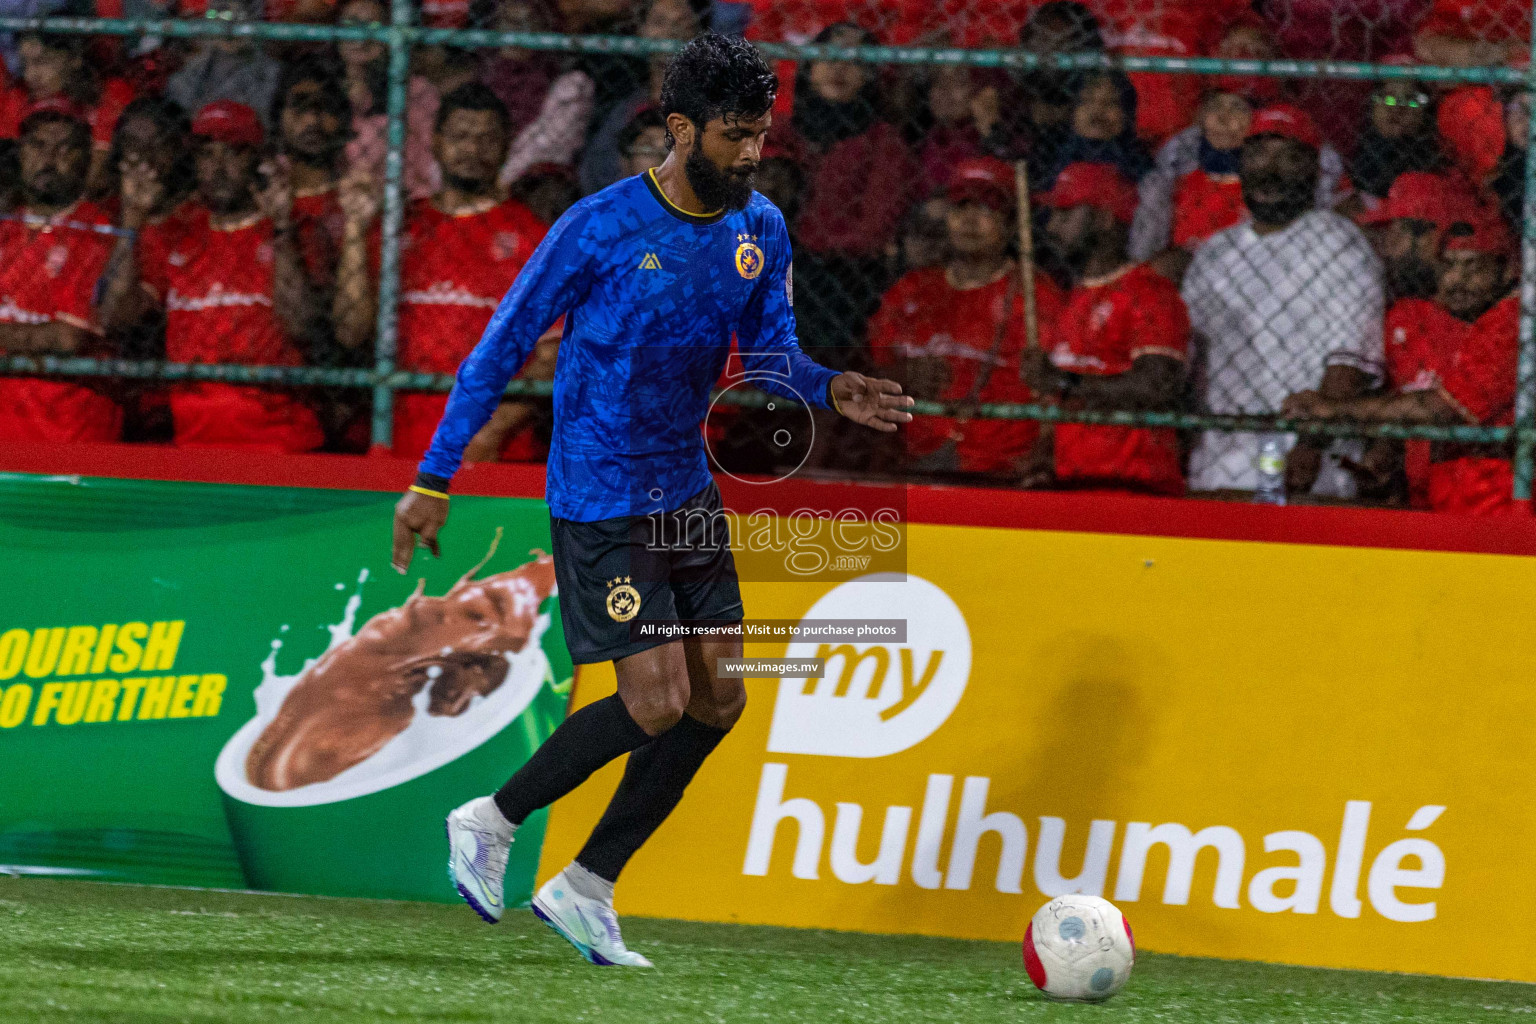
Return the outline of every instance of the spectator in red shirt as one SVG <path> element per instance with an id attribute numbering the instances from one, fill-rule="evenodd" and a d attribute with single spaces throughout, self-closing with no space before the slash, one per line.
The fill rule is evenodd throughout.
<path id="1" fill-rule="evenodd" d="M 892 238 L 911 197 L 907 195 L 914 180 L 912 159 L 898 129 L 880 118 L 877 69 L 862 63 L 820 60 L 809 62 L 801 72 L 791 124 L 802 147 L 811 175 L 801 225 L 801 243 L 816 252 L 859 261 L 879 256 Z M 852 25 L 839 24 L 822 31 L 816 42 L 849 46 L 876 44 L 874 36 Z"/>
<path id="2" fill-rule="evenodd" d="M 292 218 L 307 270 L 316 286 L 329 287 L 334 277 L 343 220 L 336 196 L 343 154 L 347 141 L 346 128 L 350 108 L 343 81 L 330 64 L 312 59 L 285 64 L 274 102 L 271 122 L 276 128 L 278 153 L 284 158 L 276 167 L 286 172 L 293 195 Z"/>
<path id="3" fill-rule="evenodd" d="M 506 109 L 489 87 L 473 82 L 447 95 L 439 110 L 433 150 L 443 172 L 444 188 L 435 196 L 410 206 L 403 243 L 398 331 L 398 363 L 417 372 L 452 374 L 478 341 L 507 290 L 548 229 L 527 207 L 504 196 L 496 179 L 511 140 Z M 376 309 L 376 282 L 372 273 L 369 232 L 378 208 L 376 194 L 358 179 L 348 178 L 342 199 L 346 222 L 334 316 L 339 341 L 358 348 L 371 337 Z M 547 452 L 531 431 L 537 408 L 535 402 L 505 401 L 465 452 L 471 461 L 541 460 Z M 394 455 L 415 459 L 425 452 L 446 406 L 448 394 L 402 392 L 395 398 Z M 559 333 L 553 330 L 542 341 L 523 378 L 552 379 Z"/>
<path id="4" fill-rule="evenodd" d="M 1032 397 L 1020 381 L 1019 360 L 1028 343 L 1017 267 L 1008 250 L 1014 236 L 1015 192 L 1012 168 L 994 158 L 978 158 L 957 164 L 947 185 L 949 256 L 943 265 L 912 271 L 887 293 L 870 326 L 870 345 L 874 361 L 904 378 L 908 393 L 924 399 L 957 403 L 1028 402 Z M 907 470 L 921 472 L 961 472 L 1017 480 L 1029 474 L 1039 430 L 1035 422 L 1015 420 L 923 417 L 903 431 Z M 1035 275 L 1037 308 L 1042 333 L 1055 321 L 1061 305 L 1060 291 L 1046 274 Z"/>
<path id="5" fill-rule="evenodd" d="M 920 171 L 919 195 L 932 195 L 944 185 L 953 166 L 960 161 L 984 155 L 1008 156 L 1013 146 L 1002 115 L 1003 97 L 1009 93 L 1007 80 L 996 73 L 960 66 L 939 66 L 930 69 L 927 79 L 927 120 L 931 122 L 918 146 L 917 155 Z"/>
<path id="6" fill-rule="evenodd" d="M 305 361 L 295 340 L 309 338 L 319 309 L 303 267 L 292 216 L 292 192 L 281 174 L 258 177 L 258 157 L 265 135 L 254 109 L 232 101 L 217 101 L 200 109 L 191 126 L 196 148 L 197 199 L 186 213 L 156 226 L 145 226 L 164 186 L 139 165 L 124 168 L 122 225 L 140 236 L 126 248 L 134 258 L 115 259 L 102 304 L 115 321 L 131 321 L 136 309 L 128 296 L 140 288 L 166 311 L 166 358 L 173 362 L 216 362 L 298 367 Z M 176 444 L 302 452 L 318 447 L 324 438 L 312 409 L 288 391 L 219 383 L 199 383 L 175 387 L 170 394 Z"/>
<path id="7" fill-rule="evenodd" d="M 1513 237 L 1501 220 L 1485 217 L 1473 224 L 1460 222 L 1447 230 L 1437 304 L 1449 318 L 1420 304 L 1387 324 L 1395 387 L 1392 393 L 1340 402 L 1326 400 L 1316 392 L 1305 392 L 1286 401 L 1284 415 L 1381 423 L 1506 426 L 1513 423 L 1516 386 L 1520 308 L 1518 295 L 1508 295 L 1513 279 Z M 1427 474 L 1428 506 L 1436 511 L 1472 515 L 1529 514 L 1529 503 L 1515 503 L 1508 446 L 1480 446 L 1440 442 L 1433 444 Z"/>
<path id="8" fill-rule="evenodd" d="M 804 277 L 796 280 L 797 290 L 831 315 L 825 325 L 843 347 L 861 343 L 868 318 L 878 305 L 885 280 L 882 273 L 886 252 L 914 195 L 915 164 L 898 128 L 880 118 L 877 70 L 864 63 L 818 60 L 807 63 L 798 77 L 792 127 L 806 168 L 807 188 L 797 225 L 798 247 L 806 256 Z M 874 36 L 850 24 L 837 24 L 819 33 L 815 41 L 836 45 L 871 45 Z M 857 353 L 850 351 L 842 369 L 857 364 Z"/>
<path id="9" fill-rule="evenodd" d="M 1050 241 L 1072 274 L 1074 285 L 1050 339 L 1028 368 L 1036 391 L 1072 409 L 1115 411 L 1156 411 L 1174 408 L 1182 394 L 1191 331 L 1189 317 L 1176 285 L 1147 265 L 1133 262 L 1128 255 L 1129 230 L 1138 197 L 1133 183 L 1109 165 L 1080 163 L 1066 167 L 1042 201 L 1053 210 L 1047 229 Z M 1183 494 L 1185 485 L 1176 433 L 1171 430 L 1061 423 L 1055 427 L 1054 458 L 1056 483 L 1070 487 L 1132 490 L 1161 494 Z"/>
<path id="10" fill-rule="evenodd" d="M 86 36 L 29 32 L 19 36 L 18 54 L 21 66 L 21 81 L 0 94 L 0 138 L 17 138 L 22 117 L 38 102 L 55 98 L 67 98 L 82 111 L 90 128 L 92 144 L 92 163 L 89 183 L 101 182 L 114 127 L 125 106 L 133 99 L 133 88 L 120 78 L 100 79 L 88 65 L 85 58 L 88 41 Z"/>
<path id="11" fill-rule="evenodd" d="M 1480 209 L 1477 197 L 1460 177 L 1414 171 L 1402 174 L 1391 186 L 1383 202 L 1357 219 L 1364 226 L 1377 226 L 1376 247 L 1385 267 L 1390 300 L 1431 299 L 1439 289 L 1440 257 L 1446 229 L 1456 222 L 1474 222 L 1492 212 Z"/>
<path id="12" fill-rule="evenodd" d="M 97 229 L 111 224 L 104 212 L 83 199 L 91 151 L 90 127 L 82 113 L 60 96 L 37 105 L 22 121 L 19 148 L 21 208 L 0 219 L 0 354 L 84 354 L 101 333 L 93 307 L 93 292 L 111 251 L 110 237 Z M 123 418 L 117 404 L 86 385 L 54 379 L 0 378 L 0 439 L 30 441 L 117 441 Z"/>

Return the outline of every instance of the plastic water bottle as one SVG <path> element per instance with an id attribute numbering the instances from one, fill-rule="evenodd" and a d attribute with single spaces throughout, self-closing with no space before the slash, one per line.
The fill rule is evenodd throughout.
<path id="1" fill-rule="evenodd" d="M 1286 505 L 1286 460 L 1285 449 L 1279 436 L 1271 434 L 1260 436 L 1260 449 L 1255 463 L 1258 475 L 1258 483 L 1255 493 L 1254 502 L 1282 506 Z"/>

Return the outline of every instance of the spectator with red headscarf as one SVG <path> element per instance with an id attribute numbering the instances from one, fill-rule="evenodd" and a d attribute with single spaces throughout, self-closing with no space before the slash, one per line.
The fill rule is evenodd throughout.
<path id="1" fill-rule="evenodd" d="M 1474 223 L 1459 223 L 1447 231 L 1438 295 L 1432 308 L 1416 308 L 1388 323 L 1389 344 L 1394 348 L 1394 388 L 1389 394 L 1334 402 L 1314 392 L 1299 393 L 1286 403 L 1285 415 L 1326 419 L 1343 418 L 1370 423 L 1507 426 L 1513 423 L 1517 374 L 1520 305 L 1518 295 L 1508 295 L 1514 276 L 1512 235 L 1500 219 L 1484 218 Z M 1514 501 L 1509 447 L 1438 442 L 1432 445 L 1427 477 L 1428 504 L 1434 511 L 1475 515 L 1530 514 L 1530 503 Z"/>
<path id="2" fill-rule="evenodd" d="M 37 103 L 22 120 L 19 146 L 21 209 L 0 219 L 0 355 L 85 355 L 102 333 L 94 306 L 94 289 L 111 253 L 111 237 L 98 229 L 111 223 L 105 212 L 83 199 L 91 149 L 91 129 L 82 112 L 61 96 Z M 117 441 L 123 417 L 117 404 L 89 386 L 70 381 L 0 377 L 0 438 L 22 441 Z"/>
<path id="3" fill-rule="evenodd" d="M 1182 394 L 1190 339 L 1189 317 L 1175 285 L 1148 265 L 1131 260 L 1128 253 L 1128 234 L 1138 201 L 1135 185 L 1110 165 L 1082 163 L 1067 166 L 1042 201 L 1051 211 L 1047 236 L 1075 282 L 1055 328 L 1030 368 L 1031 382 L 1040 393 L 1073 409 L 1116 411 L 1156 411 L 1174 408 Z M 1176 433 L 1166 430 L 1061 423 L 1054 430 L 1054 478 L 1057 483 L 1074 487 L 1128 489 L 1163 494 L 1182 494 L 1185 488 Z"/>
<path id="4" fill-rule="evenodd" d="M 1027 342 L 1017 263 L 1008 254 L 1014 232 L 1015 192 L 1011 167 L 995 158 L 979 158 L 956 165 L 945 192 L 949 201 L 949 257 L 943 265 L 909 272 L 887 293 L 870 326 L 870 346 L 876 364 L 890 367 L 914 396 L 930 400 L 961 403 L 1030 401 L 1029 391 L 1019 382 L 1020 360 Z M 1028 474 L 1039 430 L 1029 421 L 925 417 L 914 421 L 903 433 L 907 469 L 918 471 L 976 473 L 1016 480 Z M 1042 333 L 1054 323 L 1061 305 L 1060 291 L 1042 272 L 1036 275 L 1036 298 Z"/>

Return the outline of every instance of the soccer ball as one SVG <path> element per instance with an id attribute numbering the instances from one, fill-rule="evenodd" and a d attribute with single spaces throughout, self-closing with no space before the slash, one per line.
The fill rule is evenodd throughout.
<path id="1" fill-rule="evenodd" d="M 1069 1001 L 1103 1001 L 1116 993 L 1128 982 L 1136 953 L 1130 925 L 1114 905 L 1102 898 L 1088 895 L 1065 895 L 1049 901 L 1034 916 L 1023 939 L 1023 958 L 1031 981 L 1050 998 Z"/>

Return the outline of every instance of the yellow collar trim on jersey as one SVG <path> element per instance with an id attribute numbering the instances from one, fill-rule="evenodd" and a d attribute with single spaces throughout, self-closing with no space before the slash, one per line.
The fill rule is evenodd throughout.
<path id="1" fill-rule="evenodd" d="M 693 213 L 678 206 L 666 195 L 655 175 L 655 168 L 650 168 L 645 172 L 653 194 L 673 212 L 677 215 L 692 221 L 700 221 L 713 220 L 722 216 L 725 212 L 724 208 L 709 213 L 701 214 Z"/>

